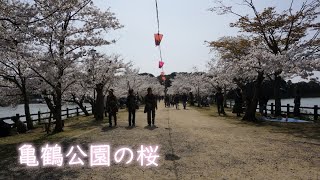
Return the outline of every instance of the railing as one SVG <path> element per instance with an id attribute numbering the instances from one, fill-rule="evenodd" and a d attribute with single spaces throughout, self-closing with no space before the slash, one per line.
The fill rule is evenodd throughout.
<path id="1" fill-rule="evenodd" d="M 300 107 L 300 112 L 301 115 L 312 116 L 314 121 L 318 121 L 319 119 L 319 109 L 318 105 L 314 105 L 314 107 Z M 289 110 L 295 108 L 289 104 L 286 105 L 282 105 L 281 107 L 281 113 L 288 116 L 288 118 L 290 114 L 294 114 L 294 112 Z M 267 105 L 266 109 L 264 109 L 264 111 L 269 112 L 273 115 L 275 112 L 275 107 L 274 103 L 270 103 L 272 104 Z M 234 104 L 234 102 L 232 101 L 228 101 L 227 106 L 228 107 L 233 108 Z M 309 110 L 313 110 L 312 113 L 306 113 L 301 111 L 302 110 L 307 110 L 305 109 Z M 283 112 L 282 108 L 283 108 L 287 109 L 284 111 Z M 259 104 L 257 107 L 257 111 L 259 108 Z M 269 110 L 268 107 L 271 107 Z"/>
<path id="2" fill-rule="evenodd" d="M 62 114 L 61 115 L 62 119 L 64 117 L 69 118 L 71 117 L 83 115 L 85 113 L 78 107 L 70 109 L 68 108 L 61 110 Z M 36 122 L 40 123 L 44 120 L 48 120 L 51 118 L 50 115 L 53 112 L 42 112 L 38 111 L 38 113 L 32 114 L 31 115 L 32 120 L 33 122 L 38 121 Z M 26 115 L 15 114 L 17 115 L 15 116 L 7 117 L 0 118 L 0 121 L 8 120 L 12 120 L 13 117 L 17 118 L 18 119 L 26 117 Z M 92 114 L 92 109 L 86 107 L 86 106 L 84 108 L 89 112 L 87 113 L 91 112 Z M 6 124 L 12 125 L 15 123 L 13 122 L 12 123 L 8 123 Z M 26 120 L 24 120 L 23 123 L 26 123 Z M 45 115 L 45 117 L 42 116 Z M 73 111 L 75 112 L 70 112 Z M 63 113 L 66 112 L 65 114 Z"/>

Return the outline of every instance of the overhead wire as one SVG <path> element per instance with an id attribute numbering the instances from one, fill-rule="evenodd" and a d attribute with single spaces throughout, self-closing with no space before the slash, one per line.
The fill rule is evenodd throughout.
<path id="1" fill-rule="evenodd" d="M 158 32 L 158 36 L 160 33 L 160 26 L 159 13 L 158 2 L 159 1 L 155 0 L 156 10 L 157 24 Z M 163 62 L 162 54 L 161 45 L 160 44 L 158 45 L 160 57 L 161 62 Z M 163 73 L 164 69 L 163 66 L 161 68 Z"/>

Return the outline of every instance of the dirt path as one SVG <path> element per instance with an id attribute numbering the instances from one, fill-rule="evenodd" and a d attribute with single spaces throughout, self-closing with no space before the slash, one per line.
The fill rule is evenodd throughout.
<path id="1" fill-rule="evenodd" d="M 266 127 L 250 126 L 238 120 L 217 116 L 215 112 L 209 114 L 200 112 L 195 109 L 179 110 L 172 108 L 163 108 L 162 102 L 156 116 L 156 124 L 159 128 L 151 129 L 146 128 L 146 117 L 141 108 L 137 114 L 137 127 L 132 129 L 127 128 L 127 113 L 121 112 L 118 123 L 119 127 L 114 129 L 107 128 L 107 123 L 103 124 L 94 130 L 86 131 L 81 135 L 68 140 L 67 144 L 72 145 L 79 144 L 87 148 L 91 143 L 110 144 L 113 153 L 119 147 L 127 146 L 137 151 L 141 144 L 146 145 L 160 145 L 160 151 L 159 167 L 145 168 L 139 166 L 137 160 L 129 165 L 111 163 L 111 167 L 96 168 L 84 167 L 68 167 L 66 164 L 64 168 L 43 168 L 36 170 L 25 170 L 24 175 L 31 179 L 132 179 L 136 180 L 147 179 L 252 179 L 320 179 L 320 142 L 316 140 L 305 139 L 284 133 L 277 133 Z M 16 167 L 16 172 L 22 172 L 21 167 Z"/>

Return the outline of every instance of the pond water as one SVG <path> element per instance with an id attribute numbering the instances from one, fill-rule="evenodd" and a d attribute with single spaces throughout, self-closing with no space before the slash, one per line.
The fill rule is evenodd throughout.
<path id="1" fill-rule="evenodd" d="M 20 104 L 14 107 L 0 107 L 0 118 L 7 117 L 15 116 L 17 114 L 23 115 L 25 114 L 24 109 L 24 105 L 22 104 Z M 46 104 L 30 104 L 30 113 L 33 114 L 37 114 L 39 110 L 41 113 L 48 112 L 49 112 L 49 110 Z M 76 104 L 65 104 L 64 106 L 63 104 L 62 110 L 69 108 L 69 109 L 73 109 L 79 106 L 75 105 Z M 69 113 L 74 113 L 77 111 L 75 110 L 70 110 Z M 5 122 L 10 123 L 14 123 L 10 120 L 5 120 Z M 90 104 L 85 104 L 85 106 L 90 107 L 91 107 Z M 22 121 L 26 120 L 24 119 L 26 118 L 21 118 Z M 42 115 L 42 117 L 45 117 L 47 115 Z M 64 115 L 67 112 L 63 112 Z M 37 116 L 33 116 L 34 119 Z M 79 109 L 80 111 L 78 112 L 81 112 L 81 110 Z M 79 113 L 81 114 L 83 113 Z"/>
<path id="2" fill-rule="evenodd" d="M 318 105 L 319 108 L 320 106 L 320 97 L 316 97 L 318 98 L 301 98 L 301 107 L 312 107 L 312 108 L 316 105 Z M 290 104 L 290 106 L 294 106 L 294 99 L 292 98 L 290 99 L 281 99 L 281 105 L 283 106 L 287 106 L 285 105 Z M 313 113 L 313 109 L 306 109 L 301 108 L 300 111 L 304 113 Z M 268 105 L 270 105 L 273 103 L 275 104 L 275 100 L 273 99 L 272 99 L 268 101 Z M 286 111 L 287 110 L 286 107 L 282 107 L 282 111 Z M 293 112 L 293 108 L 290 108 L 290 112 Z M 269 110 L 272 108 L 269 106 L 268 107 Z M 234 102 L 233 100 L 230 101 Z"/>

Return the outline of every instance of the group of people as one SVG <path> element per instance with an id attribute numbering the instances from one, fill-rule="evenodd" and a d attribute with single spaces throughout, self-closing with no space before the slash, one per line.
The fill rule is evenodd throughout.
<path id="1" fill-rule="evenodd" d="M 157 109 L 157 97 L 152 93 L 152 89 L 148 87 L 147 92 L 148 92 L 144 99 L 145 105 L 144 111 L 147 115 L 147 122 L 149 127 L 154 126 L 155 126 L 155 112 Z M 112 118 L 114 121 L 114 126 L 117 126 L 117 113 L 119 108 L 118 107 L 118 102 L 113 89 L 110 89 L 107 97 L 106 106 L 106 112 L 108 113 L 109 121 L 109 127 L 112 127 Z M 130 89 L 128 93 L 130 94 L 127 97 L 126 104 L 128 111 L 128 119 L 129 127 L 135 127 L 135 122 L 136 124 L 135 118 L 137 109 L 139 109 L 138 99 L 134 94 L 134 90 Z"/>
<path id="2" fill-rule="evenodd" d="M 237 114 L 237 117 L 240 117 L 243 112 L 243 99 L 242 94 L 240 89 L 236 89 L 234 98 L 235 104 L 232 111 L 233 113 Z M 220 87 L 219 89 L 218 87 L 217 92 L 215 95 L 215 99 L 217 104 L 218 112 L 219 115 L 223 114 L 224 115 L 226 114 L 224 110 L 224 96 Z"/>
<path id="3" fill-rule="evenodd" d="M 182 102 L 183 108 L 186 109 L 187 102 L 191 100 L 189 96 L 185 93 L 181 95 L 177 94 L 173 95 L 167 95 L 163 98 L 164 97 L 159 97 L 153 94 L 151 88 L 147 88 L 147 94 L 144 98 L 145 107 L 143 112 L 147 114 L 147 122 L 149 127 L 154 126 L 155 124 L 155 116 L 157 108 L 157 102 L 164 98 L 165 107 L 174 107 L 179 110 L 179 103 Z M 137 109 L 139 109 L 138 99 L 135 95 L 133 89 L 130 89 L 127 97 L 126 104 L 128 111 L 128 122 L 130 127 L 135 127 L 136 122 L 135 119 Z M 109 117 L 109 127 L 112 127 L 112 119 L 114 119 L 114 125 L 117 126 L 117 122 L 118 102 L 116 96 L 112 93 L 114 93 L 113 89 L 109 89 L 109 95 L 107 96 L 106 111 Z M 240 89 L 236 89 L 235 91 L 233 111 L 239 118 L 243 112 L 243 107 L 244 103 L 242 94 Z M 224 95 L 221 88 L 218 88 L 215 95 L 215 99 L 217 106 L 218 114 L 221 115 L 221 114 L 225 115 L 224 106 Z M 268 99 L 267 97 L 259 100 L 260 113 L 265 115 L 266 106 Z M 300 99 L 301 99 L 299 92 L 295 100 L 295 115 L 299 114 Z"/>
<path id="4" fill-rule="evenodd" d="M 239 118 L 243 112 L 243 104 L 244 106 L 243 97 L 240 89 L 239 88 L 235 90 L 235 94 L 234 99 L 235 104 L 233 108 L 233 113 L 236 113 Z M 267 106 L 269 100 L 269 96 L 267 95 L 263 95 L 263 94 L 259 97 L 258 102 L 259 100 L 259 113 L 263 116 L 267 116 L 268 112 L 268 110 Z M 293 114 L 295 117 L 299 117 L 300 115 L 301 98 L 300 91 L 298 88 L 296 91 L 296 94 L 294 98 L 294 110 Z M 220 88 L 220 92 L 218 89 L 218 92 L 216 96 L 218 100 L 217 99 L 218 109 L 219 114 L 222 112 L 224 112 L 223 107 L 223 96 Z M 250 104 L 250 100 L 247 99 L 247 103 L 249 102 Z"/>
<path id="5" fill-rule="evenodd" d="M 175 105 L 176 109 L 179 109 L 179 104 L 181 100 L 184 109 L 186 109 L 186 107 L 188 100 L 189 99 L 187 94 L 185 93 L 182 95 L 177 94 L 173 95 L 166 95 L 165 98 L 165 107 L 172 107 L 170 106 L 174 107 Z"/>

